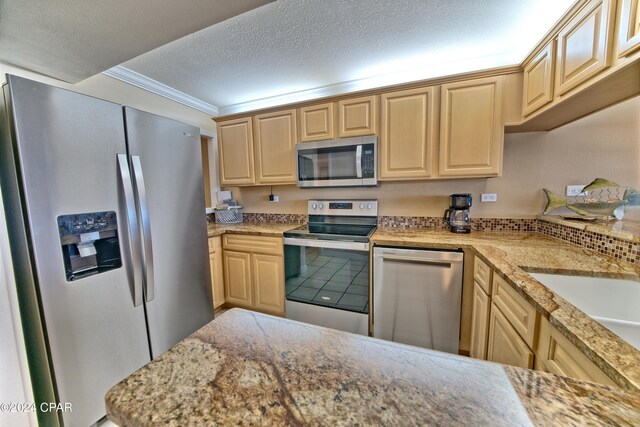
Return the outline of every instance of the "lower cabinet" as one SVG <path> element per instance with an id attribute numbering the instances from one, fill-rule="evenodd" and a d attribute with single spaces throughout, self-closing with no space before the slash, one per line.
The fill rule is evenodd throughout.
<path id="1" fill-rule="evenodd" d="M 279 315 L 285 315 L 285 291 L 283 245 L 281 238 L 240 235 L 225 235 L 223 240 L 224 280 L 225 286 L 226 302 L 231 305 Z"/>
<path id="2" fill-rule="evenodd" d="M 476 358 L 555 374 L 615 386 L 615 382 L 553 326 L 547 319 L 543 317 L 509 284 L 477 256 L 474 265 L 474 279 L 470 356 Z"/>
<path id="3" fill-rule="evenodd" d="M 616 385 L 613 381 L 553 326 L 550 323 L 547 319 L 542 318 L 540 325 L 540 332 L 536 354 L 535 369 L 560 375 L 611 385 Z"/>
<path id="4" fill-rule="evenodd" d="M 495 304 L 492 305 L 489 324 L 489 333 L 487 355 L 487 360 L 491 361 L 524 368 L 533 368 L 533 364 L 534 354 Z"/>
<path id="5" fill-rule="evenodd" d="M 213 308 L 216 309 L 225 303 L 225 295 L 224 286 L 223 269 L 222 252 L 221 237 L 213 237 L 209 239 L 209 258 L 212 284 Z"/>
<path id="6" fill-rule="evenodd" d="M 474 358 L 486 360 L 488 336 L 489 318 L 491 306 L 489 297 L 478 283 L 474 281 L 473 303 L 470 356 Z"/>

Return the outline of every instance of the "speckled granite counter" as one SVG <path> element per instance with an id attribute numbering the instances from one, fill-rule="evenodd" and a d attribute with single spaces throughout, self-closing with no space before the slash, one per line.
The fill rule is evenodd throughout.
<path id="1" fill-rule="evenodd" d="M 419 425 L 501 425 L 516 426 L 539 425 L 640 425 L 640 394 L 550 375 L 378 340 L 238 309 L 232 309 L 112 388 L 105 397 L 108 418 L 122 427 L 146 425 Z"/>
<path id="2" fill-rule="evenodd" d="M 221 235 L 225 233 L 246 234 L 281 237 L 285 231 L 295 228 L 301 225 L 296 223 L 259 222 L 242 222 L 244 223 L 232 224 L 222 224 L 208 223 L 208 236 L 213 237 Z"/>
<path id="3" fill-rule="evenodd" d="M 467 248 L 472 249 L 523 296 L 564 335 L 619 385 L 630 390 L 640 390 L 640 352 L 531 277 L 527 272 L 535 272 L 625 278 L 640 281 L 638 267 L 578 246 L 536 233 L 476 232 L 465 235 L 453 234 L 446 231 L 430 229 L 392 229 L 378 228 L 372 238 L 373 244 L 431 248 Z"/>

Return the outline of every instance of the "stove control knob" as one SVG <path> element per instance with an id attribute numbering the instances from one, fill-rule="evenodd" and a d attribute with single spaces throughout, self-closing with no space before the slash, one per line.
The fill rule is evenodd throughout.
<path id="1" fill-rule="evenodd" d="M 312 209 L 317 209 L 317 204 L 313 203 L 315 204 L 312 204 Z"/>
<path id="2" fill-rule="evenodd" d="M 367 209 L 372 209 L 372 205 L 370 202 L 367 206 Z"/>
<path id="3" fill-rule="evenodd" d="M 359 207 L 361 208 L 359 209 L 364 209 L 365 206 L 364 203 L 360 203 Z"/>
<path id="4" fill-rule="evenodd" d="M 320 210 L 321 209 L 325 208 L 324 207 L 324 206 L 321 202 L 319 205 Z"/>

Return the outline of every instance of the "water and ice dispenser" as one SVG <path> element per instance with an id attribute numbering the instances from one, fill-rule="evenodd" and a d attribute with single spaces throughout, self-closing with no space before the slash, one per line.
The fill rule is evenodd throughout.
<path id="1" fill-rule="evenodd" d="M 105 272 L 122 266 L 121 256 L 118 235 L 117 217 L 114 211 L 64 215 L 58 217 L 57 220 L 64 261 L 65 272 L 67 281 L 73 281 L 91 275 Z"/>

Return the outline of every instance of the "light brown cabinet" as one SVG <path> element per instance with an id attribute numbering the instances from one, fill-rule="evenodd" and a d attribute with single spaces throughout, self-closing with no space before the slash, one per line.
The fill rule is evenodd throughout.
<path id="1" fill-rule="evenodd" d="M 616 385 L 609 377 L 580 351 L 552 325 L 547 319 L 542 318 L 540 325 L 540 331 L 538 343 L 535 354 L 535 369 L 560 375 L 611 385 Z"/>
<path id="2" fill-rule="evenodd" d="M 534 354 L 524 341 L 518 334 L 506 318 L 494 304 L 492 304 L 489 325 L 489 334 L 487 354 L 487 360 L 514 366 L 531 369 L 533 365 Z"/>
<path id="3" fill-rule="evenodd" d="M 429 178 L 432 173 L 433 148 L 436 137 L 436 100 L 434 87 L 430 87 L 394 92 L 381 95 L 381 132 L 379 144 L 379 180 L 396 180 Z"/>
<path id="4" fill-rule="evenodd" d="M 224 122 L 218 124 L 218 138 L 220 173 L 220 181 L 221 185 L 234 185 L 255 184 L 254 165 L 253 134 L 252 118 L 248 117 Z"/>
<path id="5" fill-rule="evenodd" d="M 298 108 L 300 119 L 300 141 L 305 142 L 332 139 L 334 138 L 334 102 L 327 103 Z"/>
<path id="6" fill-rule="evenodd" d="M 378 112 L 377 108 L 378 100 L 378 96 L 368 96 L 348 99 L 338 101 L 338 135 L 340 138 L 345 137 L 351 137 L 373 135 L 377 133 L 377 118 Z"/>
<path id="7" fill-rule="evenodd" d="M 222 254 L 221 237 L 211 237 L 209 240 L 209 253 L 210 269 L 212 282 L 212 286 L 213 308 L 216 309 L 225 303 L 225 296 L 224 283 Z"/>
<path id="8" fill-rule="evenodd" d="M 227 302 L 231 303 L 235 305 L 248 308 L 252 308 L 252 275 L 250 263 L 251 254 L 232 251 L 226 249 L 223 251 L 225 292 Z"/>
<path id="9" fill-rule="evenodd" d="M 552 40 L 527 64 L 524 65 L 523 86 L 523 116 L 527 116 L 553 100 L 553 90 L 554 80 L 553 75 L 555 63 L 554 41 Z"/>
<path id="10" fill-rule="evenodd" d="M 526 343 L 529 347 L 534 348 L 536 339 L 540 316 L 533 306 L 529 303 L 501 277 L 494 273 L 493 279 L 492 294 L 492 301 L 494 305 L 498 307 L 513 327 Z"/>
<path id="11" fill-rule="evenodd" d="M 636 0 L 621 0 L 620 9 L 619 27 L 618 32 L 618 44 L 617 49 L 618 57 L 621 58 L 629 55 L 640 49 L 640 1 Z"/>
<path id="12" fill-rule="evenodd" d="M 470 355 L 470 356 L 479 359 L 486 360 L 488 337 L 489 318 L 491 305 L 489 297 L 478 283 L 474 281 L 472 317 Z"/>
<path id="13" fill-rule="evenodd" d="M 502 166 L 503 142 L 504 137 L 502 111 L 502 76 L 485 78 L 441 85 L 441 102 L 439 176 L 495 176 L 501 174 Z"/>
<path id="14" fill-rule="evenodd" d="M 279 315 L 284 315 L 285 309 L 285 296 L 283 244 L 281 238 L 247 235 L 233 235 L 223 235 L 223 246 L 224 272 L 226 296 L 227 303 L 233 305 Z"/>
<path id="15" fill-rule="evenodd" d="M 256 172 L 257 184 L 290 184 L 296 182 L 295 155 L 295 150 L 297 130 L 296 121 L 296 109 L 281 111 L 256 115 L 254 119 Z"/>
<path id="16" fill-rule="evenodd" d="M 615 0 L 591 0 L 558 32 L 558 43 L 557 47 L 558 57 L 555 88 L 558 96 L 563 95 L 611 65 L 611 59 L 612 33 L 613 29 Z"/>

